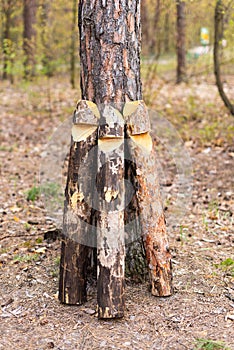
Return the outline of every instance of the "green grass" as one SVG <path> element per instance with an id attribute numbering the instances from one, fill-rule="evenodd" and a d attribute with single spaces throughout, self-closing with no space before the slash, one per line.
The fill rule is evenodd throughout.
<path id="1" fill-rule="evenodd" d="M 228 258 L 226 259 L 219 264 L 215 264 L 215 267 L 218 268 L 222 269 L 226 274 L 231 276 L 234 277 L 234 260 L 232 258 Z"/>
<path id="2" fill-rule="evenodd" d="M 231 350 L 231 349 L 227 347 L 223 341 L 216 341 L 209 339 L 200 338 L 196 340 L 196 344 L 194 349 L 192 350 Z"/>
<path id="3" fill-rule="evenodd" d="M 33 201 L 33 202 L 37 199 L 39 198 L 40 192 L 40 188 L 35 186 L 34 186 L 29 190 L 28 190 L 26 194 L 27 194 L 27 200 L 29 201 Z"/>
<path id="4" fill-rule="evenodd" d="M 23 256 L 18 254 L 14 256 L 13 261 L 16 262 L 25 262 L 38 261 L 40 258 L 40 254 L 35 253 L 33 254 L 29 254 L 23 255 Z"/>
<path id="5" fill-rule="evenodd" d="M 56 183 L 49 183 L 49 182 L 47 183 L 40 186 L 41 187 L 34 186 L 26 192 L 26 197 L 28 201 L 32 201 L 33 202 L 39 198 L 41 193 L 43 193 L 45 196 L 50 198 L 53 197 L 57 200 L 61 191 L 60 189 L 60 185 Z"/>
<path id="6" fill-rule="evenodd" d="M 8 152 L 12 152 L 13 151 L 13 147 L 0 146 L 0 151 Z"/>

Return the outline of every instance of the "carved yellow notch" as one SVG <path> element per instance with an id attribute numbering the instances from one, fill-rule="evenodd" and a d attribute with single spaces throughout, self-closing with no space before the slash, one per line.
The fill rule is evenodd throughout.
<path id="1" fill-rule="evenodd" d="M 91 101 L 85 100 L 81 100 L 77 103 L 77 107 L 74 113 L 74 123 L 72 127 L 72 137 L 75 142 L 79 142 L 84 141 L 96 131 L 98 123 L 98 121 L 100 118 L 100 114 L 97 105 Z"/>
<path id="2" fill-rule="evenodd" d="M 152 143 L 152 139 L 149 133 L 150 129 L 150 125 L 148 112 L 143 100 L 138 100 L 136 101 L 131 101 L 126 103 L 123 110 L 123 113 L 127 126 L 128 135 L 137 146 L 141 148 L 144 153 L 149 154 L 152 150 L 153 145 Z"/>
<path id="3" fill-rule="evenodd" d="M 151 153 L 153 146 L 152 138 L 151 137 L 149 133 L 147 131 L 147 133 L 136 135 L 131 135 L 130 137 L 133 141 L 135 143 L 141 148 L 143 152 L 147 154 Z"/>
<path id="4" fill-rule="evenodd" d="M 129 134 L 134 135 L 145 133 L 150 131 L 150 124 L 148 112 L 147 108 L 143 100 L 139 100 L 135 101 L 132 101 L 128 102 L 124 105 L 123 114 L 125 121 L 128 126 L 128 130 Z"/>

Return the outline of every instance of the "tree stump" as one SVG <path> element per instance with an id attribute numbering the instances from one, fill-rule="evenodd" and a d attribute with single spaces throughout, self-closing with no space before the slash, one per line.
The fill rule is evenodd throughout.
<path id="1" fill-rule="evenodd" d="M 61 250 L 59 293 L 59 299 L 62 303 L 71 304 L 82 304 L 86 299 L 87 269 L 92 252 L 92 247 L 96 245 L 96 240 L 95 229 L 93 225 L 93 195 L 95 183 L 93 175 L 96 171 L 95 152 L 91 158 L 90 155 L 91 150 L 95 150 L 95 146 L 97 146 L 97 132 L 99 116 L 99 112 L 95 104 L 89 101 L 80 101 L 74 114 L 68 171 L 67 183 L 65 193 L 66 198 L 64 207 L 63 234 Z M 84 182 L 80 175 L 85 163 L 86 180 Z"/>
<path id="2" fill-rule="evenodd" d="M 157 175 L 156 156 L 152 146 L 152 140 L 149 133 L 150 129 L 150 123 L 148 113 L 143 101 L 134 101 L 125 104 L 123 112 L 127 125 L 127 134 L 129 147 L 132 160 L 136 165 L 136 178 L 137 186 L 136 195 L 138 202 L 142 236 L 146 253 L 146 257 L 150 274 L 151 286 L 151 291 L 154 296 L 167 296 L 171 295 L 173 291 L 172 286 L 171 257 L 167 235 L 165 221 L 160 193 L 160 188 Z"/>
<path id="3" fill-rule="evenodd" d="M 102 124 L 99 128 L 98 155 L 97 189 L 100 195 L 99 208 L 99 213 L 97 221 L 97 288 L 98 314 L 99 318 L 119 318 L 124 316 L 124 267 L 125 253 L 124 230 L 124 123 L 123 118 L 119 111 L 109 106 L 105 106 L 102 115 Z"/>

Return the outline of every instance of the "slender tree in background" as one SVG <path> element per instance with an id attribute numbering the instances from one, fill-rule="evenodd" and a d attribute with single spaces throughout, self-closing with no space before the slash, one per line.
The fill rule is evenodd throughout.
<path id="1" fill-rule="evenodd" d="M 222 0 L 218 0 L 216 4 L 215 13 L 215 29 L 214 50 L 214 71 L 216 79 L 216 84 L 218 88 L 219 93 L 225 105 L 228 109 L 233 116 L 234 114 L 234 105 L 230 100 L 224 90 L 221 76 L 220 63 L 220 57 L 221 53 L 222 41 L 224 33 L 224 19 L 225 9 Z"/>
<path id="2" fill-rule="evenodd" d="M 13 75 L 11 71 L 13 64 L 13 44 L 10 31 L 12 24 L 13 13 L 15 8 L 16 2 L 16 0 L 3 0 L 1 1 L 2 13 L 3 14 L 2 18 L 4 22 L 3 27 L 2 45 L 3 47 L 3 72 L 2 77 L 5 81 L 9 76 L 11 81 L 13 84 Z"/>
<path id="3" fill-rule="evenodd" d="M 26 79 L 33 77 L 35 74 L 35 54 L 36 32 L 35 28 L 36 18 L 36 6 L 37 8 L 36 0 L 24 0 L 23 17 L 24 28 L 23 35 L 24 40 L 23 41 L 23 47 L 25 55 L 24 70 L 24 74 Z"/>
<path id="4" fill-rule="evenodd" d="M 149 166 L 143 155 L 139 156 L 140 169 L 137 173 L 137 155 L 141 153 L 141 143 L 151 145 L 151 139 L 146 128 L 140 131 L 144 135 L 135 135 L 134 130 L 148 123 L 148 117 L 140 103 L 139 111 L 135 106 L 142 98 L 140 74 L 140 0 L 119 2 L 113 1 L 91 3 L 87 0 L 80 0 L 79 7 L 81 81 L 82 100 L 78 105 L 75 113 L 69 163 L 64 216 L 64 234 L 62 242 L 60 275 L 59 298 L 61 302 L 69 304 L 82 304 L 86 299 L 87 272 L 90 266 L 91 257 L 95 255 L 93 249 L 81 244 L 82 236 L 86 238 L 95 227 L 97 231 L 97 260 L 93 263 L 97 265 L 98 313 L 100 318 L 118 318 L 124 315 L 124 248 L 122 239 L 124 227 L 133 222 L 128 234 L 133 236 L 135 241 L 127 247 L 126 268 L 132 276 L 144 275 L 146 266 L 149 267 L 152 285 L 152 294 L 161 296 L 170 295 L 172 291 L 170 256 L 166 234 L 164 217 L 162 211 L 158 216 L 158 208 L 162 208 L 160 198 L 158 194 L 159 186 L 151 175 L 157 170 L 153 167 L 147 172 Z M 124 211 L 106 210 L 115 207 L 114 200 L 123 201 L 121 188 L 124 178 L 131 181 L 135 190 L 129 203 L 126 198 L 126 206 Z M 97 150 L 93 157 L 92 165 L 97 171 L 86 169 L 87 181 L 82 185 L 78 176 L 83 162 L 87 165 L 87 155 L 93 147 Z M 100 195 L 105 201 L 98 201 L 98 210 L 86 205 L 92 202 L 93 171 L 97 181 L 96 185 Z M 123 133 L 122 114 L 130 120 L 125 134 L 126 142 L 123 144 Z M 75 211 L 82 220 L 75 224 L 71 211 Z M 109 127 L 112 115 L 115 121 L 113 129 Z M 127 155 L 125 163 L 123 157 L 123 145 L 125 154 L 132 155 L 132 160 Z M 150 185 L 147 189 L 147 177 L 151 178 Z M 115 110 L 110 106 L 103 108 L 107 104 L 114 104 Z M 111 238 L 118 245 L 111 246 Z M 147 220 L 148 211 L 151 217 L 148 224 Z M 99 129 L 97 125 L 101 112 Z M 142 217 L 139 226 L 139 213 Z M 144 239 L 140 236 L 142 228 Z M 155 197 L 151 198 L 151 193 L 155 193 Z M 136 101 L 129 106 L 129 101 Z M 92 186 L 87 189 L 87 182 Z"/>
<path id="5" fill-rule="evenodd" d="M 170 26 L 169 11 L 166 11 L 164 21 L 164 52 L 167 53 L 169 52 L 170 48 Z"/>
<path id="6" fill-rule="evenodd" d="M 71 85 L 74 90 L 75 87 L 75 71 L 76 53 L 76 36 L 77 18 L 77 0 L 73 0 L 72 15 L 72 29 L 71 40 L 70 59 L 70 79 Z"/>
<path id="7" fill-rule="evenodd" d="M 153 31 L 151 40 L 150 49 L 151 53 L 155 53 L 155 49 L 156 51 L 156 57 L 158 58 L 160 54 L 161 49 L 160 46 L 161 41 L 160 36 L 160 29 L 159 25 L 161 10 L 161 0 L 157 0 L 156 3 L 154 18 L 153 25 Z M 147 25 L 147 23 L 144 24 Z"/>
<path id="8" fill-rule="evenodd" d="M 147 2 L 146 0 L 141 0 L 141 20 L 145 25 L 142 26 L 142 41 L 143 45 L 145 42 L 146 49 L 148 46 L 149 41 L 150 43 L 150 36 L 149 27 L 148 22 L 149 24 L 149 18 Z"/>
<path id="9" fill-rule="evenodd" d="M 53 76 L 54 71 L 52 63 L 53 59 L 53 55 L 52 54 L 50 45 L 51 35 L 52 34 L 49 29 L 50 28 L 49 17 L 51 9 L 51 3 L 47 0 L 43 0 L 41 6 L 41 13 L 40 24 L 42 29 L 41 32 L 42 53 L 42 63 L 44 68 L 45 74 L 48 78 Z"/>
<path id="10" fill-rule="evenodd" d="M 185 1 L 181 0 L 176 0 L 177 16 L 177 83 L 185 82 L 187 81 L 186 72 L 186 19 L 185 10 L 186 6 Z"/>

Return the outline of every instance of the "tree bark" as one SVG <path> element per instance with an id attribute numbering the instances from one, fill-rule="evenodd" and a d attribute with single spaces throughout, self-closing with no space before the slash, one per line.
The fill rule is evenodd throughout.
<path id="1" fill-rule="evenodd" d="M 82 98 L 91 100 L 98 104 L 106 102 L 118 104 L 121 109 L 125 101 L 134 100 L 138 100 L 142 98 L 142 93 L 140 75 L 140 1 L 134 1 L 112 2 L 108 4 L 99 2 L 91 8 L 87 1 L 81 1 L 79 9 L 80 45 L 81 69 L 81 82 Z M 140 238 L 127 247 L 126 254 L 126 264 L 125 268 L 129 275 L 135 279 L 144 278 L 146 271 L 143 243 Z M 128 222 L 130 217 L 137 217 L 137 202 L 133 195 L 132 201 L 128 204 L 129 214 L 125 214 L 125 221 Z M 133 163 L 125 159 L 125 178 L 132 180 L 136 171 Z M 140 234 L 133 233 L 140 237 Z"/>
<path id="2" fill-rule="evenodd" d="M 97 190 L 100 195 L 99 206 L 99 213 L 97 217 L 97 288 L 98 314 L 99 318 L 119 318 L 124 316 L 125 302 L 124 278 L 125 266 L 124 207 L 125 202 L 124 191 L 124 121 L 122 115 L 115 109 L 110 106 L 106 106 L 102 112 L 103 124 L 99 126 L 98 157 Z"/>
<path id="3" fill-rule="evenodd" d="M 31 78 L 35 75 L 35 40 L 36 32 L 35 28 L 36 18 L 36 0 L 24 0 L 23 18 L 24 26 L 23 36 L 24 40 L 23 43 L 23 47 L 25 55 L 24 70 L 24 74 L 26 79 Z"/>
<path id="4" fill-rule="evenodd" d="M 177 16 L 177 83 L 185 82 L 187 81 L 186 70 L 186 22 L 185 9 L 186 5 L 184 1 L 182 0 L 176 0 Z"/>
<path id="5" fill-rule="evenodd" d="M 136 193 L 139 180 L 136 176 L 137 172 L 137 161 L 131 159 L 131 152 L 133 148 L 124 138 L 129 136 L 121 116 L 126 102 L 142 99 L 140 72 L 140 0 L 110 1 L 98 1 L 80 0 L 79 7 L 80 50 L 82 104 L 85 99 L 89 109 L 92 102 L 96 104 L 101 116 L 99 120 L 98 142 L 95 128 L 90 135 L 87 129 L 81 141 L 76 135 L 80 133 L 81 125 L 77 126 L 77 130 L 73 135 L 69 166 L 64 219 L 64 231 L 65 235 L 62 250 L 60 282 L 60 300 L 67 303 L 74 302 L 78 304 L 84 301 L 86 296 L 85 286 L 87 277 L 85 272 L 90 265 L 90 247 L 80 247 L 80 239 L 88 234 L 87 230 L 74 223 L 74 211 L 86 221 L 97 233 L 97 248 L 98 306 L 99 318 L 117 318 L 123 316 L 124 308 L 124 228 L 128 230 L 126 234 L 130 239 L 131 244 L 126 248 L 126 269 L 133 277 L 145 276 L 146 270 L 145 252 L 141 235 L 141 227 L 140 222 L 138 201 L 143 199 L 145 192 L 141 196 Z M 93 198 L 92 211 L 85 204 L 84 199 L 92 192 L 85 188 L 80 196 L 81 188 L 78 175 L 82 168 L 82 164 L 87 163 L 87 155 L 90 151 L 91 144 L 97 147 L 97 153 L 92 159 L 98 171 L 86 171 L 92 178 L 89 182 L 96 181 L 99 198 Z M 148 256 L 148 264 L 155 263 L 154 256 L 156 248 L 152 247 L 154 240 L 145 245 Z M 128 197 L 124 188 L 124 181 L 130 181 L 134 190 L 128 204 Z M 139 126 L 148 122 L 138 112 L 138 118 L 131 127 L 137 132 Z M 75 296 L 75 288 L 79 288 L 79 293 L 73 298 L 69 296 L 72 289 Z M 75 242 L 71 243 L 70 239 L 78 239 L 79 243 Z M 160 221 L 155 226 L 164 228 Z M 71 216 L 67 215 L 65 211 L 72 211 Z M 165 295 L 164 288 L 158 295 Z M 154 238 L 152 234 L 148 232 L 150 238 Z M 121 210 L 123 203 L 126 208 Z M 150 197 L 146 196 L 148 204 Z M 88 203 L 92 202 L 90 197 Z M 147 225 L 145 221 L 145 232 Z"/>
<path id="6" fill-rule="evenodd" d="M 99 113 L 95 105 L 88 101 L 80 101 L 74 114 L 70 152 L 69 159 L 67 183 L 65 194 L 63 233 L 61 251 L 60 276 L 59 289 L 59 299 L 62 303 L 79 305 L 86 301 L 87 295 L 86 289 L 87 285 L 87 274 L 92 256 L 92 246 L 96 246 L 96 241 L 95 232 L 93 224 L 93 200 L 92 195 L 94 191 L 94 181 L 93 174 L 96 172 L 94 159 L 98 157 L 94 147 L 97 145 L 97 125 L 99 117 Z M 94 153 L 90 158 L 89 153 L 94 150 Z"/>
<path id="7" fill-rule="evenodd" d="M 94 3 L 85 0 L 80 2 L 79 10 L 80 46 L 81 70 L 81 82 L 82 98 L 95 102 L 97 105 L 101 103 L 119 103 L 131 100 L 141 99 L 142 95 L 141 89 L 140 72 L 140 1 L 136 0 L 130 1 L 126 0 L 122 1 L 98 1 Z"/>
<path id="8" fill-rule="evenodd" d="M 219 93 L 225 105 L 228 109 L 233 116 L 234 114 L 234 106 L 229 99 L 224 90 L 222 81 L 221 77 L 220 64 L 220 47 L 223 36 L 223 19 L 224 7 L 222 1 L 223 0 L 218 0 L 216 4 L 215 13 L 215 30 L 214 51 L 214 71 L 216 79 L 216 84 L 218 88 Z"/>
<path id="9" fill-rule="evenodd" d="M 153 149 L 151 136 L 149 135 L 150 126 L 148 113 L 143 101 L 127 102 L 123 112 L 127 125 L 127 130 L 128 142 L 132 161 L 136 164 L 137 170 L 135 177 L 137 183 L 136 198 L 137 196 L 141 227 L 141 231 L 144 243 L 151 283 L 151 291 L 154 296 L 168 296 L 173 293 L 172 282 L 172 274 L 171 257 L 167 235 L 165 221 L 160 193 L 160 188 L 157 174 L 156 155 Z"/>
<path id="10" fill-rule="evenodd" d="M 81 69 L 81 82 L 82 98 L 94 101 L 99 105 L 103 103 L 114 103 L 116 107 L 121 111 L 125 101 L 140 99 L 142 95 L 141 89 L 140 72 L 140 1 L 113 1 L 108 3 L 99 1 L 92 5 L 87 1 L 81 1 L 79 11 L 80 45 Z M 99 275 L 98 289 L 99 317 L 119 317 L 123 316 L 124 302 L 123 277 L 124 267 L 122 267 L 122 243 L 118 249 L 121 255 L 119 259 L 117 250 L 114 258 L 117 265 L 113 268 L 115 268 L 121 276 L 118 281 L 117 294 L 121 297 L 117 300 L 111 300 L 109 291 L 106 292 L 104 284 L 106 277 L 107 289 L 111 288 L 111 276 L 108 278 L 108 273 L 113 272 L 112 268 L 108 271 L 100 268 Z M 118 225 L 122 231 L 123 223 L 123 218 L 119 218 Z M 108 306 L 109 308 L 109 313 L 104 312 Z M 115 230 L 113 229 L 111 234 L 115 235 Z M 103 240 L 100 234 L 99 241 Z M 99 257 L 102 250 L 99 249 Z M 114 307 L 109 307 L 111 303 Z M 105 300 L 102 298 L 105 294 Z"/>

